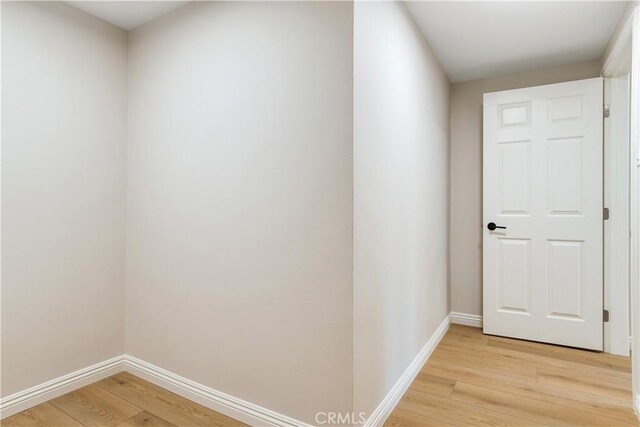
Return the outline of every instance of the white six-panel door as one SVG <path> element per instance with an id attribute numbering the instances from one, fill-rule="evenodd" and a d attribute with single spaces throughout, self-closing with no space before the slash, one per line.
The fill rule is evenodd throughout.
<path id="1" fill-rule="evenodd" d="M 483 311 L 485 333 L 598 350 L 603 349 L 603 79 L 592 79 L 484 94 L 483 233 Z M 489 229 L 489 222 L 505 228 Z"/>

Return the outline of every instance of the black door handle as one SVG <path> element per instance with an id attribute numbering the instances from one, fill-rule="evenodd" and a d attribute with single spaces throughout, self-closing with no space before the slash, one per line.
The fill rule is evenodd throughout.
<path id="1" fill-rule="evenodd" d="M 489 222 L 487 226 L 490 231 L 493 231 L 497 229 L 506 229 L 506 226 L 499 226 L 494 223 L 495 222 Z"/>

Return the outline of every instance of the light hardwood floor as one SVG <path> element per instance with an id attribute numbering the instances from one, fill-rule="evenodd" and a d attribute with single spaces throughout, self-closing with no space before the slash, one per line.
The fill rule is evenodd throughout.
<path id="1" fill-rule="evenodd" d="M 155 427 L 236 426 L 244 426 L 244 424 L 163 389 L 128 373 L 120 373 L 5 419 L 0 423 L 1 427 L 58 427 L 107 426 L 129 427 L 140 426 Z"/>
<path id="2" fill-rule="evenodd" d="M 571 426 L 639 426 L 631 406 L 631 390 L 630 359 L 605 354 L 511 339 L 483 335 L 480 329 L 453 324 L 387 421 L 386 426 Z M 49 426 L 53 427 L 110 426 L 130 427 L 139 426 L 160 427 L 183 426 L 239 426 L 244 424 L 183 398 L 127 373 L 121 373 L 10 417 L 0 423 L 2 427 Z"/>
<path id="3" fill-rule="evenodd" d="M 483 335 L 480 329 L 457 325 L 453 325 L 424 366 L 387 421 L 386 426 L 571 426 L 639 426 L 631 405 L 631 373 L 630 358 L 512 339 Z"/>

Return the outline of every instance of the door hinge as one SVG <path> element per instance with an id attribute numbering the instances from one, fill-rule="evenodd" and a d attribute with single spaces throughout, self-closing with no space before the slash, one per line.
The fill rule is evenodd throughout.
<path id="1" fill-rule="evenodd" d="M 603 322 L 609 322 L 609 310 L 603 310 Z"/>
<path id="2" fill-rule="evenodd" d="M 603 211 L 603 219 L 605 220 L 609 220 L 610 215 L 609 210 L 609 208 L 604 208 Z"/>
<path id="3" fill-rule="evenodd" d="M 609 118 L 610 114 L 610 106 L 608 105 L 604 105 L 604 118 Z"/>

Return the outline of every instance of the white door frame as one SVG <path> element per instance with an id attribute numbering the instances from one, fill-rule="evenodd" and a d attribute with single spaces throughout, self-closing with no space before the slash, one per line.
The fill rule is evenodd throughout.
<path id="1" fill-rule="evenodd" d="M 640 191 L 639 170 L 640 162 L 640 20 L 636 6 L 629 15 L 627 21 L 623 23 L 603 68 L 603 77 L 614 76 L 631 48 L 630 111 L 630 132 L 631 150 L 629 162 L 630 170 L 630 227 L 631 231 L 629 272 L 630 280 L 630 294 L 632 353 L 633 402 L 636 413 L 640 418 L 640 253 L 640 211 L 639 207 Z M 605 253 L 605 263 L 610 262 Z M 613 179 L 609 175 L 606 179 Z"/>
<path id="2" fill-rule="evenodd" d="M 627 21 L 606 63 L 602 73 L 605 78 L 605 104 L 611 106 L 611 114 L 604 122 L 604 157 L 605 161 L 604 174 L 604 206 L 610 210 L 610 218 L 604 222 L 604 308 L 610 312 L 609 321 L 604 324 L 604 351 L 613 354 L 628 356 L 630 348 L 629 342 L 630 332 L 629 304 L 630 246 L 630 179 L 631 161 L 629 141 L 630 91 L 630 81 L 622 77 L 625 73 L 629 73 L 631 62 L 631 23 Z"/>
<path id="3" fill-rule="evenodd" d="M 633 357 L 632 362 L 633 394 L 635 412 L 640 418 L 640 273 L 640 215 L 639 202 L 640 184 L 639 180 L 640 174 L 638 168 L 640 164 L 640 41 L 640 25 L 637 6 L 632 14 L 632 57 L 630 127 L 630 133 L 632 157 L 635 167 L 631 167 L 631 262 L 631 274 L 630 272 L 632 335 L 633 344 L 632 353 Z"/>

